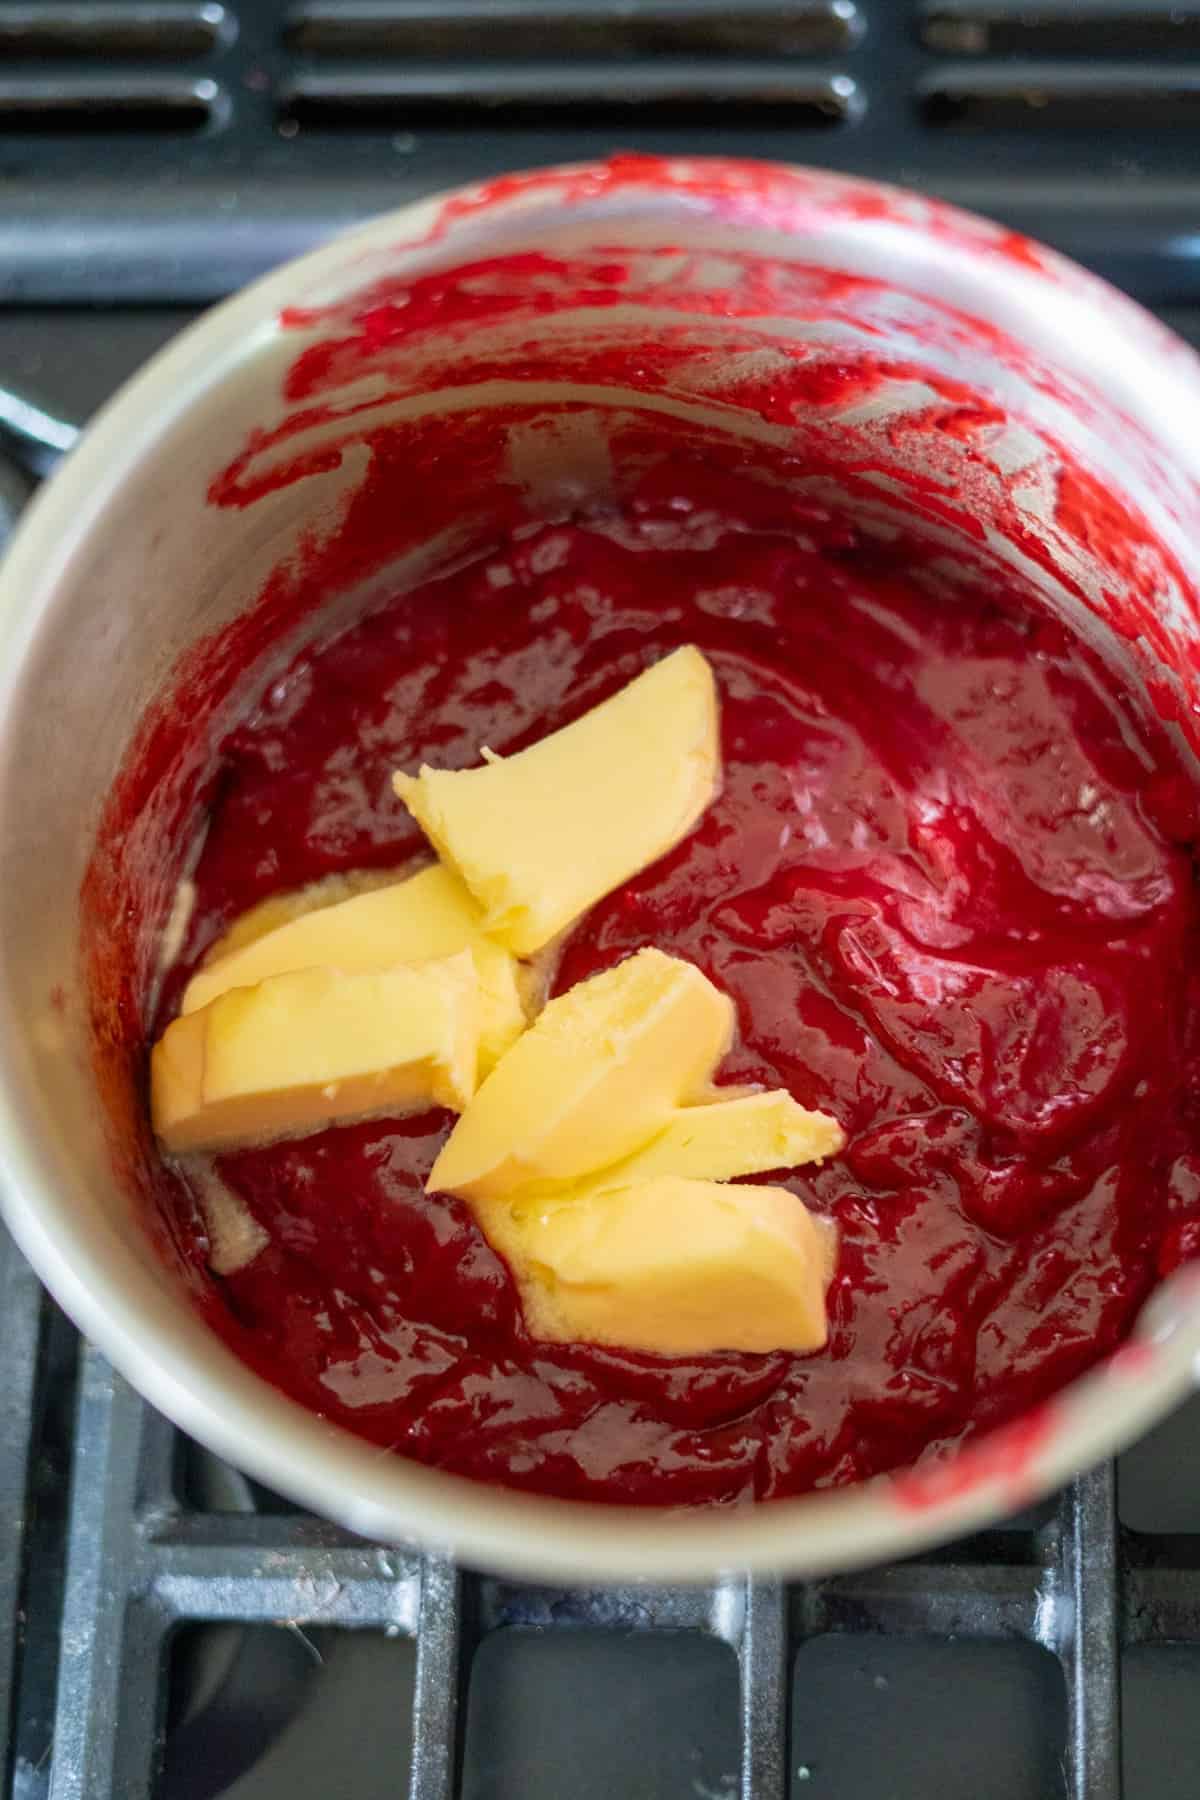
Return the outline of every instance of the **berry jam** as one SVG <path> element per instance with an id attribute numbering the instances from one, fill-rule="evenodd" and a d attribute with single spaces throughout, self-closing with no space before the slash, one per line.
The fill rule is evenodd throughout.
<path id="1" fill-rule="evenodd" d="M 995 595 L 951 596 L 845 536 L 820 543 L 683 513 L 546 526 L 392 604 L 297 660 L 223 746 L 187 945 L 161 999 L 160 1030 L 204 949 L 255 901 L 336 871 L 408 865 L 426 847 L 388 782 L 394 767 L 473 765 L 484 745 L 511 752 L 570 721 L 679 644 L 697 644 L 714 665 L 722 698 L 724 790 L 686 842 L 596 906 L 568 935 L 555 979 L 560 990 L 649 944 L 693 961 L 735 1000 L 740 1031 L 720 1079 L 783 1088 L 842 1122 L 850 1143 L 828 1167 L 777 1176 L 840 1231 L 824 1352 L 664 1359 L 529 1339 L 509 1273 L 457 1199 L 425 1196 L 422 1185 L 452 1120 L 444 1113 L 353 1126 L 217 1158 L 218 1172 L 268 1234 L 267 1247 L 236 1274 L 212 1278 L 207 1311 L 237 1352 L 285 1392 L 378 1445 L 465 1475 L 560 1496 L 665 1504 L 732 1503 L 856 1481 L 1016 1416 L 1114 1348 L 1159 1275 L 1200 1250 L 1198 911 L 1192 864 L 1196 795 L 1159 725 L 1141 715 L 1099 656 L 1049 616 Z M 204 1227 L 181 1211 L 177 1226 L 202 1258 Z"/>

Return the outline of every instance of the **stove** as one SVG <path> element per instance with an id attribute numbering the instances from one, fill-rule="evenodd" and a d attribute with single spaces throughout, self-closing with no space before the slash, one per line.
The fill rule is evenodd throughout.
<path id="1" fill-rule="evenodd" d="M 15 1800 L 565 1800 L 925 1800 L 933 1782 L 963 1800 L 1193 1800 L 1200 1791 L 1200 1401 L 1033 1513 L 908 1564 L 792 1587 L 730 1575 L 708 1588 L 565 1591 L 514 1585 L 358 1539 L 299 1512 L 184 1440 L 78 1339 L 0 1231 L 0 1309 L 6 1352 L 0 1395 L 0 1794 Z M 0 538 L 85 417 L 200 306 L 369 213 L 495 171 L 628 149 L 756 155 L 835 166 L 925 188 L 1034 232 L 1125 286 L 1200 345 L 1200 5 L 1145 0 L 296 0 L 0 0 Z"/>

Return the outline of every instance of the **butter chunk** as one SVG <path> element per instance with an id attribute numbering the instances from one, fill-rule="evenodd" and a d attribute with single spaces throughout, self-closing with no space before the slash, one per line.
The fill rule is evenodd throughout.
<path id="1" fill-rule="evenodd" d="M 719 1181 L 821 1161 L 843 1149 L 846 1135 L 830 1115 L 802 1108 L 786 1090 L 773 1090 L 683 1107 L 676 1112 L 662 1132 L 633 1155 L 589 1178 L 583 1185 L 588 1190 L 618 1187 L 666 1175 Z"/>
<path id="2" fill-rule="evenodd" d="M 185 1015 L 204 1006 L 231 988 L 255 984 L 271 976 L 321 965 L 353 974 L 446 957 L 469 949 L 476 969 L 481 997 L 480 1072 L 486 1074 L 526 1027 L 518 983 L 518 966 L 514 957 L 482 932 L 480 911 L 464 886 L 452 872 L 436 864 L 412 876 L 326 903 L 324 882 L 289 898 L 293 907 L 308 893 L 313 903 L 288 914 L 289 896 L 265 902 L 254 914 L 276 905 L 280 910 L 279 923 L 247 939 L 242 920 L 232 930 L 243 935 L 234 948 L 207 961 L 190 980 L 180 1008 Z"/>
<path id="3" fill-rule="evenodd" d="M 666 1127 L 681 1104 L 700 1095 L 730 1043 L 733 1026 L 733 1004 L 694 965 L 649 947 L 550 1001 L 485 1081 L 450 1135 L 430 1174 L 429 1191 L 452 1191 L 470 1199 L 497 1198 L 537 1184 L 571 1183 L 633 1153 Z"/>
<path id="4" fill-rule="evenodd" d="M 718 709 L 713 673 L 700 651 L 687 646 L 668 656 L 581 718 L 521 752 L 467 771 L 438 771 L 424 765 L 417 777 L 396 773 L 393 785 L 443 859 L 457 870 L 483 909 L 483 929 L 517 955 L 533 954 L 610 891 L 668 852 L 686 836 L 714 797 L 719 783 Z"/>
<path id="5" fill-rule="evenodd" d="M 239 915 L 221 936 L 205 951 L 204 964 L 210 964 L 304 915 L 339 903 L 362 893 L 397 884 L 400 878 L 394 870 L 352 870 L 324 876 L 296 889 L 270 895 Z"/>
<path id="6" fill-rule="evenodd" d="M 724 1184 L 669 1176 L 582 1197 L 575 1205 L 528 1210 L 507 1250 L 520 1289 L 527 1329 L 537 1339 L 590 1342 L 661 1355 L 692 1355 L 718 1351 L 817 1351 L 828 1341 L 825 1299 L 834 1252 L 831 1228 L 816 1220 L 796 1196 L 779 1187 Z"/>
<path id="7" fill-rule="evenodd" d="M 256 985 L 236 987 L 171 1023 L 151 1053 L 151 1100 L 154 1129 L 169 1151 L 209 1150 L 309 1133 L 336 1122 L 436 1105 L 463 1108 L 474 1091 L 478 1053 L 479 993 L 473 958 L 465 950 L 453 958 L 352 975 L 324 967 L 271 975 Z"/>

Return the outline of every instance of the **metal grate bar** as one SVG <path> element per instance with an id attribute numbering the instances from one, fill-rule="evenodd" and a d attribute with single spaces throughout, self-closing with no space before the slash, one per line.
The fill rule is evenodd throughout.
<path id="1" fill-rule="evenodd" d="M 0 1224 L 0 1318 L 4 1322 L 5 1344 L 4 1381 L 0 1396 L 0 1582 L 0 1783 L 5 1783 L 10 1762 L 9 1735 L 16 1670 L 19 1609 L 42 1304 L 42 1293 L 37 1280 Z"/>
<path id="2" fill-rule="evenodd" d="M 580 1627 L 591 1629 L 689 1631 L 705 1632 L 724 1638 L 736 1649 L 732 1633 L 738 1628 L 739 1620 L 728 1621 L 725 1591 L 696 1587 L 667 1588 L 639 1587 L 570 1590 L 520 1586 L 487 1579 L 480 1584 L 479 1625 L 481 1634 L 505 1627 L 536 1629 Z"/>
<path id="3" fill-rule="evenodd" d="M 271 1527 L 281 1521 L 265 1519 L 261 1543 L 223 1542 L 221 1532 L 211 1533 L 204 1544 L 170 1543 L 155 1545 L 149 1553 L 148 1583 L 155 1600 L 172 1619 L 274 1623 L 284 1619 L 298 1623 L 397 1632 L 412 1635 L 417 1629 L 419 1577 L 411 1572 L 411 1560 L 400 1553 L 362 1543 L 332 1547 L 317 1535 L 307 1547 L 294 1544 L 271 1548 Z"/>
<path id="4" fill-rule="evenodd" d="M 829 1633 L 898 1635 L 924 1633 L 988 1640 L 1034 1636 L 1041 1572 L 1036 1566 L 982 1562 L 907 1563 L 828 1580 L 809 1592 L 808 1634 Z"/>
<path id="5" fill-rule="evenodd" d="M 0 80 L 0 132 L 84 133 L 95 132 L 153 133 L 199 131 L 223 116 L 226 98 L 220 86 L 210 78 L 178 75 L 104 74 L 7 76 Z"/>
<path id="6" fill-rule="evenodd" d="M 143 1433 L 153 1414 L 94 1348 L 82 1347 L 54 1741 L 55 1751 L 48 1800 L 94 1800 L 103 1795 L 120 1795 L 122 1800 L 150 1800 L 159 1734 L 162 1651 L 166 1616 L 136 1595 L 137 1533 L 136 1499 L 142 1473 Z"/>
<path id="7" fill-rule="evenodd" d="M 1062 1497 L 1060 1516 L 1060 1557 L 1058 1575 L 1058 1648 L 1064 1664 L 1068 1703 L 1067 1762 L 1070 1800 L 1121 1800 L 1118 1539 L 1114 1464 L 1108 1463 L 1076 1480 Z"/>
<path id="8" fill-rule="evenodd" d="M 19 57 L 41 59 L 122 57 L 156 59 L 202 55 L 233 36 L 236 26 L 219 0 L 86 0 L 37 0 L 37 4 L 6 2 L 0 5 L 0 57 L 9 62 Z"/>
<path id="9" fill-rule="evenodd" d="M 562 65 L 537 62 L 404 62 L 384 69 L 354 66 L 343 71 L 297 72 L 281 86 L 279 98 L 283 116 L 314 125 L 358 122 L 366 118 L 405 118 L 432 111 L 460 113 L 486 109 L 489 117 L 586 107 L 607 113 L 631 108 L 738 107 L 780 109 L 796 123 L 832 124 L 855 116 L 861 107 L 856 84 L 847 74 L 827 73 L 782 59 L 746 61 L 661 58 L 615 68 L 597 59 Z"/>
<path id="10" fill-rule="evenodd" d="M 739 1663 L 741 1759 L 740 1800 L 786 1800 L 788 1792 L 788 1750 L 790 1699 L 790 1647 L 787 1591 L 780 1583 L 749 1578 L 744 1584 L 740 1623 L 733 1642 Z"/>
<path id="11" fill-rule="evenodd" d="M 316 56 L 434 56 L 476 53 L 484 31 L 493 54 L 572 58 L 584 54 L 633 56 L 666 52 L 725 55 L 742 53 L 813 54 L 843 49 L 860 37 L 864 24 L 853 0 L 743 0 L 736 6 L 725 0 L 502 0 L 301 0 L 288 17 L 288 36 L 298 50 Z"/>
<path id="12" fill-rule="evenodd" d="M 269 1552 L 302 1560 L 316 1553 L 324 1559 L 346 1557 L 351 1570 L 357 1567 L 353 1559 L 363 1553 L 363 1539 L 338 1526 L 306 1514 L 262 1512 L 201 1512 L 173 1512 L 149 1526 L 149 1540 L 169 1563 L 171 1553 L 212 1552 L 210 1561 L 256 1554 L 260 1559 Z M 416 1568 L 416 1559 L 391 1552 L 391 1561 Z M 383 1573 L 395 1573 L 389 1566 Z"/>
<path id="13" fill-rule="evenodd" d="M 413 1744 L 409 1800 L 456 1800 L 461 1772 L 467 1678 L 473 1635 L 469 1628 L 465 1595 L 468 1579 L 447 1559 L 431 1556 L 423 1560 L 413 1715 Z"/>
<path id="14" fill-rule="evenodd" d="M 984 55 L 1026 51 L 1132 55 L 1185 52 L 1200 47 L 1200 7 L 1177 0 L 925 0 L 919 15 L 922 41 L 930 50 L 958 55 Z"/>
<path id="15" fill-rule="evenodd" d="M 135 1509 L 144 1528 L 152 1528 L 155 1521 L 174 1511 L 176 1476 L 180 1439 L 176 1430 L 165 1417 L 147 1405 L 142 1423 L 136 1480 Z"/>
<path id="16" fill-rule="evenodd" d="M 1200 113 L 1200 67 L 1183 63 L 1174 64 L 1031 61 L 1008 59 L 985 64 L 965 62 L 943 64 L 922 76 L 917 84 L 917 101 L 928 123 L 939 126 L 1027 126 L 1035 120 L 1042 131 L 1065 125 L 1095 131 L 1126 127 L 1175 125 L 1193 127 Z"/>

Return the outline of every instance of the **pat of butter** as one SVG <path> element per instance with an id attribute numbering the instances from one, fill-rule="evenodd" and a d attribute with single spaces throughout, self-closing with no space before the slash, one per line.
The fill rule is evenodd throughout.
<path id="1" fill-rule="evenodd" d="M 686 836 L 715 795 L 719 779 L 718 711 L 713 673 L 698 649 L 686 647 L 670 655 L 570 725 L 520 752 L 467 771 L 439 771 L 423 766 L 417 778 L 397 772 L 393 785 L 443 859 L 459 872 L 484 911 L 483 929 L 520 956 L 538 950 L 607 893 L 666 853 Z"/>
<path id="2" fill-rule="evenodd" d="M 473 1211 L 490 1243 L 516 1270 L 524 1263 L 527 1220 L 535 1216 L 545 1221 L 558 1208 L 576 1206 L 586 1197 L 618 1188 L 630 1188 L 666 1176 L 714 1183 L 823 1160 L 844 1148 L 845 1134 L 832 1116 L 802 1108 L 785 1090 L 773 1090 L 679 1108 L 664 1130 L 631 1156 L 569 1186 L 528 1188 L 499 1200 L 472 1200 Z"/>
<path id="3" fill-rule="evenodd" d="M 429 1191 L 452 1191 L 470 1199 L 496 1199 L 538 1183 L 571 1183 L 633 1153 L 666 1127 L 681 1104 L 700 1095 L 730 1043 L 733 1025 L 733 1004 L 693 965 L 648 947 L 617 966 L 579 984 L 547 1004 L 529 1030 L 512 1047 L 483 1084 L 444 1145 L 428 1180 Z"/>
<path id="4" fill-rule="evenodd" d="M 352 974 L 322 967 L 288 972 L 220 994 L 211 1003 L 172 1022 L 150 1055 L 153 1128 L 169 1151 L 216 1149 L 308 1133 L 350 1119 L 404 1112 L 435 1104 L 462 1109 L 473 1094 L 478 1056 L 479 996 L 475 965 L 468 951 L 443 960 Z"/>
<path id="5" fill-rule="evenodd" d="M 397 885 L 402 878 L 393 870 L 350 870 L 321 877 L 299 888 L 268 896 L 238 916 L 222 935 L 205 951 L 204 964 L 210 964 L 302 916 L 379 888 Z"/>
<path id="6" fill-rule="evenodd" d="M 313 896 L 311 908 L 298 909 L 247 941 L 241 920 L 232 929 L 243 936 L 239 946 L 209 959 L 192 978 L 185 991 L 180 1011 L 188 1015 L 234 987 L 253 985 L 271 976 L 324 965 L 351 974 L 448 957 L 469 949 L 476 968 L 481 999 L 480 1074 L 486 1074 L 526 1027 L 518 983 L 518 965 L 511 954 L 482 933 L 480 910 L 454 873 L 436 864 L 408 878 L 326 903 L 323 882 L 290 899 L 294 907 L 306 891 Z M 289 905 L 287 897 L 262 907 Z"/>
<path id="7" fill-rule="evenodd" d="M 591 1342 L 662 1355 L 691 1355 L 719 1351 L 816 1351 L 828 1341 L 825 1298 L 835 1252 L 831 1228 L 814 1218 L 796 1196 L 779 1187 L 726 1184 L 668 1176 L 580 1198 L 576 1204 L 543 1210 L 530 1205 L 507 1253 L 519 1285 L 527 1327 L 535 1339 Z"/>
<path id="8" fill-rule="evenodd" d="M 667 1175 L 719 1181 L 821 1161 L 843 1149 L 846 1135 L 833 1117 L 801 1107 L 785 1090 L 771 1090 L 681 1107 L 659 1135 L 624 1160 L 590 1177 L 575 1190 L 598 1191 Z"/>

